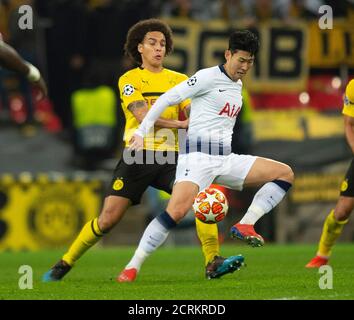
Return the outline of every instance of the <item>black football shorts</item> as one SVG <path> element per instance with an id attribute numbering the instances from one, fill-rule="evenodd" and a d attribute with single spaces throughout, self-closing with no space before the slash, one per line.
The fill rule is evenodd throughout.
<path id="1" fill-rule="evenodd" d="M 168 193 L 171 194 L 175 178 L 177 158 L 179 153 L 175 152 L 149 151 L 144 150 L 135 153 L 133 150 L 134 158 L 141 160 L 137 162 L 126 161 L 124 155 L 118 163 L 115 169 L 111 183 L 108 190 L 107 195 L 112 195 L 124 197 L 130 199 L 133 205 L 139 204 L 142 196 L 146 189 L 150 186 Z M 156 162 L 157 156 L 160 159 L 169 159 L 168 163 L 161 164 L 163 161 Z M 128 152 L 126 148 L 123 152 Z"/>
<path id="2" fill-rule="evenodd" d="M 344 179 L 341 185 L 340 195 L 342 196 L 349 197 L 354 197 L 354 159 L 353 159 L 347 171 Z"/>

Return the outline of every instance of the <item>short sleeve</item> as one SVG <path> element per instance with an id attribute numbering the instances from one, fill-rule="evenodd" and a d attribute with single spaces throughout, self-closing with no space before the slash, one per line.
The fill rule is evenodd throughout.
<path id="1" fill-rule="evenodd" d="M 182 111 L 188 106 L 191 104 L 191 99 L 187 99 L 179 103 L 179 110 Z M 188 76 L 184 74 L 180 73 L 178 73 L 177 78 L 177 83 L 180 83 L 186 80 L 188 80 Z"/>
<path id="2" fill-rule="evenodd" d="M 140 100 L 144 101 L 144 97 L 142 96 L 141 89 L 141 85 L 139 81 L 139 79 L 137 79 L 128 74 L 123 74 L 125 75 L 121 76 L 118 82 L 118 85 L 120 93 L 121 99 L 123 102 L 124 107 L 127 107 L 131 103 L 135 101 L 140 101 Z"/>
<path id="3" fill-rule="evenodd" d="M 207 69 L 204 69 L 199 71 L 191 77 L 183 82 L 176 86 L 176 89 L 180 97 L 184 100 L 197 96 L 209 90 L 212 86 L 212 79 Z"/>

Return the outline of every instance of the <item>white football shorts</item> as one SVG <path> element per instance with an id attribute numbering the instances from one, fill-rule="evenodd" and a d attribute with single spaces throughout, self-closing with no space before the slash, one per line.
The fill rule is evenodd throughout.
<path id="1" fill-rule="evenodd" d="M 178 158 L 175 183 L 185 181 L 189 181 L 193 182 L 199 186 L 199 191 L 209 186 L 213 183 L 217 184 L 236 190 L 242 190 L 245 179 L 257 157 L 249 155 L 241 155 L 232 153 L 228 155 L 211 155 L 199 152 L 194 152 L 186 154 L 180 154 Z"/>

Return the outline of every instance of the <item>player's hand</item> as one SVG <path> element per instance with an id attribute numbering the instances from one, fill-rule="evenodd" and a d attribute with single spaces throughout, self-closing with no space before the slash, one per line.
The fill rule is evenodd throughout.
<path id="1" fill-rule="evenodd" d="M 144 142 L 144 138 L 136 134 L 135 133 L 131 139 L 130 138 L 129 144 L 129 148 L 127 149 L 132 150 L 139 151 L 143 149 Z"/>
<path id="2" fill-rule="evenodd" d="M 43 78 L 41 77 L 38 81 L 32 82 L 33 85 L 39 89 L 39 93 L 35 97 L 37 101 L 39 101 L 43 99 L 47 96 L 48 92 L 46 84 Z"/>
<path id="3" fill-rule="evenodd" d="M 178 128 L 183 129 L 188 129 L 189 123 L 189 117 L 188 119 L 181 121 L 180 122 L 180 127 Z"/>

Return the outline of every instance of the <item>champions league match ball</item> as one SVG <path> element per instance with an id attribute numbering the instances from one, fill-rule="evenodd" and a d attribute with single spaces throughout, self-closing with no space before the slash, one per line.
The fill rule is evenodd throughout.
<path id="1" fill-rule="evenodd" d="M 193 209 L 195 213 L 196 218 L 198 218 L 201 222 L 209 224 L 217 223 L 223 220 L 227 214 L 228 208 L 228 202 L 225 195 L 219 190 L 214 188 L 206 188 L 198 193 L 194 201 L 193 205 Z"/>

